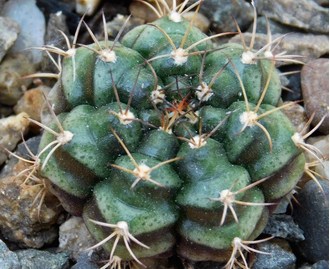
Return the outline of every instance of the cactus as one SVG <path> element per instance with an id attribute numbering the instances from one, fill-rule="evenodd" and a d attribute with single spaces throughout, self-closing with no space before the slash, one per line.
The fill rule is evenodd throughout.
<path id="1" fill-rule="evenodd" d="M 53 102 L 57 115 L 53 114 L 53 121 L 45 126 L 37 158 L 40 162 L 39 173 L 46 178 L 52 191 L 60 200 L 67 211 L 75 215 L 82 215 L 89 230 L 100 243 L 90 249 L 101 246 L 111 255 L 109 261 L 104 267 L 120 267 L 121 261 L 134 262 L 143 267 L 142 259 L 158 257 L 169 257 L 175 251 L 183 258 L 194 261 L 214 261 L 223 262 L 227 268 L 232 268 L 236 261 L 237 252 L 252 249 L 244 245 L 253 243 L 266 225 L 269 212 L 268 205 L 272 205 L 292 190 L 304 171 L 305 161 L 302 151 L 291 138 L 296 133 L 293 126 L 277 105 L 281 94 L 281 87 L 274 60 L 282 60 L 269 51 L 253 54 L 253 50 L 237 44 L 227 44 L 214 49 L 211 39 L 180 16 L 184 6 L 177 11 L 177 7 L 153 23 L 135 28 L 124 36 L 121 43 L 106 41 L 76 48 L 73 54 L 65 54 L 60 70 L 59 79 L 52 91 Z M 242 57 L 254 54 L 247 63 Z"/>

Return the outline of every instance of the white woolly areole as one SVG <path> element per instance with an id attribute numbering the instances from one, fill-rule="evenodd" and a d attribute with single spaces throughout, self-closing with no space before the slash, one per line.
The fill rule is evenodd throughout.
<path id="1" fill-rule="evenodd" d="M 160 127 L 159 129 L 164 131 L 168 133 L 168 134 L 172 134 L 172 129 L 166 129 L 168 128 L 164 129 L 163 127 Z"/>
<path id="2" fill-rule="evenodd" d="M 188 56 L 185 56 L 185 52 L 186 53 L 184 49 L 180 48 L 179 47 L 176 51 L 172 51 L 171 54 L 171 56 L 174 60 L 174 64 L 179 66 L 182 65 L 187 62 Z"/>
<path id="3" fill-rule="evenodd" d="M 224 203 L 228 204 L 232 204 L 235 200 L 235 196 L 232 192 L 227 189 L 220 191 L 220 198 L 219 200 Z"/>
<path id="4" fill-rule="evenodd" d="M 118 113 L 118 117 L 121 123 L 121 124 L 126 125 L 130 124 L 133 120 L 131 119 L 135 119 L 135 117 L 133 113 L 129 111 L 128 111 L 124 113 Z"/>
<path id="5" fill-rule="evenodd" d="M 197 135 L 192 138 L 194 139 L 190 139 L 191 143 L 189 143 L 189 146 L 193 149 L 199 148 L 204 146 L 205 144 L 206 146 L 207 141 L 203 140 L 203 138 L 198 135 Z"/>
<path id="6" fill-rule="evenodd" d="M 135 174 L 136 172 L 137 177 L 143 179 L 147 177 L 148 179 L 150 171 L 150 167 L 149 167 L 145 164 L 143 163 L 138 166 L 139 168 L 140 169 L 135 168 L 133 171 Z"/>
<path id="7" fill-rule="evenodd" d="M 304 140 L 300 133 L 296 132 L 291 138 L 294 143 L 298 148 L 299 146 L 299 144 L 304 144 Z"/>
<path id="8" fill-rule="evenodd" d="M 197 88 L 196 95 L 199 100 L 204 101 L 208 101 L 214 93 L 213 92 L 211 88 L 209 88 L 207 84 L 203 82 L 202 81 L 202 85 L 199 85 Z"/>
<path id="9" fill-rule="evenodd" d="M 69 131 L 64 131 L 62 134 L 62 132 L 58 134 L 57 141 L 60 143 L 58 144 L 64 145 L 70 142 L 72 139 L 74 135 L 74 134 Z"/>
<path id="10" fill-rule="evenodd" d="M 273 58 L 274 55 L 273 54 L 271 51 L 266 51 L 264 54 L 265 57 L 269 58 Z"/>
<path id="11" fill-rule="evenodd" d="M 247 123 L 249 123 L 246 125 L 250 127 L 255 125 L 254 122 L 257 118 L 258 116 L 255 112 L 251 111 L 247 111 L 243 112 L 240 116 L 240 123 L 244 125 Z"/>
<path id="12" fill-rule="evenodd" d="M 72 48 L 66 51 L 67 57 L 71 57 L 75 55 L 76 53 L 76 49 L 74 48 Z"/>
<path id="13" fill-rule="evenodd" d="M 129 229 L 128 224 L 124 221 L 119 221 L 116 225 L 116 230 L 119 235 L 124 236 L 128 234 L 129 233 Z"/>
<path id="14" fill-rule="evenodd" d="M 234 247 L 238 247 L 238 246 L 242 245 L 242 239 L 238 238 L 240 237 L 235 237 L 232 242 L 232 246 Z"/>
<path id="15" fill-rule="evenodd" d="M 161 90 L 162 88 L 158 85 L 156 89 L 151 92 L 151 97 L 152 101 L 156 104 L 161 103 L 163 103 L 163 101 L 165 97 L 165 93 Z"/>
<path id="16" fill-rule="evenodd" d="M 105 62 L 110 62 L 115 63 L 117 59 L 117 57 L 114 51 L 109 49 L 105 49 L 100 52 L 100 54 L 99 59 Z"/>
<path id="17" fill-rule="evenodd" d="M 256 56 L 255 55 L 252 51 L 245 51 L 247 52 L 243 52 L 241 60 L 242 63 L 247 64 L 257 64 L 255 63 L 257 62 L 252 59 Z"/>
<path id="18" fill-rule="evenodd" d="M 182 17 L 181 14 L 175 11 L 173 11 L 169 13 L 168 18 L 174 22 L 178 22 L 177 23 L 182 21 Z"/>

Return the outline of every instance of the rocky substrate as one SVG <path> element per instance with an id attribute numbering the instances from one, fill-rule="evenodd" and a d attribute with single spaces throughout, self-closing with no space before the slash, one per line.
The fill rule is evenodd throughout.
<path id="1" fill-rule="evenodd" d="M 61 48 L 67 45 L 59 29 L 69 36 L 73 35 L 81 15 L 88 9 L 83 4 L 76 6 L 76 2 L 68 0 L 56 1 L 11 0 L 0 2 L 0 166 L 0 269 L 39 269 L 50 268 L 54 269 L 75 268 L 92 269 L 101 267 L 98 261 L 108 257 L 101 250 L 87 253 L 83 251 L 96 243 L 80 218 L 67 215 L 56 197 L 51 194 L 43 181 L 32 177 L 28 181 L 22 174 L 32 170 L 31 164 L 37 151 L 42 130 L 36 125 L 28 121 L 26 116 L 40 122 L 44 100 L 54 83 L 55 79 L 20 79 L 28 74 L 58 72 L 49 58 L 39 51 L 28 48 L 41 46 L 47 44 Z M 302 101 L 284 110 L 299 132 L 309 133 L 306 124 L 315 112 L 310 129 L 317 125 L 323 116 L 327 115 L 323 122 L 306 142 L 319 148 L 323 154 L 322 165 L 309 165 L 317 183 L 307 174 L 303 177 L 294 192 L 286 197 L 271 216 L 263 237 L 275 236 L 272 240 L 257 245 L 258 250 L 271 253 L 270 255 L 255 254 L 249 256 L 253 269 L 300 268 L 329 268 L 329 133 L 329 2 L 325 0 L 277 1 L 257 0 L 256 5 L 259 13 L 256 41 L 257 46 L 266 43 L 266 21 L 263 15 L 267 16 L 274 39 L 281 34 L 290 32 L 279 45 L 279 50 L 291 55 L 300 55 L 304 58 L 298 59 L 306 64 L 287 65 L 277 66 L 282 73 L 283 86 L 291 90 L 283 90 L 282 102 L 296 100 Z M 227 31 L 237 31 L 231 15 L 235 18 L 243 31 L 244 39 L 249 42 L 253 12 L 250 5 L 242 0 L 229 1 L 205 0 L 200 11 L 201 15 L 198 21 L 205 32 L 217 33 Z M 115 37 L 129 12 L 133 12 L 128 28 L 153 20 L 152 13 L 146 6 L 135 3 L 130 6 L 130 1 L 109 1 L 103 5 L 96 1 L 90 1 L 95 5 L 90 7 L 86 19 L 98 38 L 102 38 L 100 14 L 102 8 L 106 14 L 109 36 Z M 178 259 L 173 259 L 169 265 L 158 265 L 158 268 L 222 268 L 223 265 L 212 263 L 183 263 Z M 90 42 L 86 29 L 82 29 L 78 43 Z M 240 42 L 240 36 L 234 36 L 230 42 Z M 222 39 L 215 42 L 222 43 L 229 41 Z M 309 155 L 310 163 L 314 159 Z"/>

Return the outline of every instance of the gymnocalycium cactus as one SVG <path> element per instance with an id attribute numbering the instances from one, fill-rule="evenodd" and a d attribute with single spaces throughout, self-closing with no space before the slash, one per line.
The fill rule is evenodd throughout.
<path id="1" fill-rule="evenodd" d="M 237 44 L 227 44 L 214 48 L 212 40 L 180 15 L 187 1 L 171 10 L 163 0 L 158 2 L 170 11 L 153 23 L 137 27 L 126 34 L 120 42 L 104 40 L 90 45 L 70 48 L 70 52 L 58 52 L 64 56 L 56 84 L 53 89 L 51 98 L 54 121 L 46 125 L 37 157 L 40 162 L 39 173 L 47 179 L 49 187 L 62 203 L 65 209 L 74 215 L 82 215 L 89 230 L 100 243 L 93 247 L 101 246 L 110 253 L 109 262 L 103 267 L 120 268 L 121 261 L 132 262 L 144 266 L 140 260 L 157 257 L 169 257 L 175 251 L 183 258 L 194 261 L 217 261 L 225 263 L 227 268 L 232 268 L 242 250 L 253 250 L 246 245 L 260 241 L 252 241 L 263 231 L 269 212 L 268 205 L 273 205 L 293 189 L 304 171 L 305 161 L 302 151 L 292 140 L 295 130 L 288 118 L 277 108 L 281 93 L 281 87 L 274 61 L 291 59 L 276 55 L 269 48 L 281 40 L 275 40 L 259 52 Z M 202 1 L 198 1 L 197 11 Z M 45 47 L 49 51 L 58 51 Z"/>

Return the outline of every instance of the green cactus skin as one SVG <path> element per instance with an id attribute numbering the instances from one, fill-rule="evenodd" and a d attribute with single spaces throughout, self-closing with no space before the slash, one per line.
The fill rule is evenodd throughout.
<path id="1" fill-rule="evenodd" d="M 212 107 L 227 108 L 234 102 L 243 99 L 241 88 L 237 75 L 231 64 L 227 63 L 229 57 L 235 66 L 243 82 L 248 98 L 251 103 L 257 103 L 268 79 L 271 62 L 266 60 L 262 60 L 258 61 L 254 64 L 243 64 L 241 59 L 244 48 L 240 44 L 229 43 L 219 47 L 219 50 L 213 52 L 207 55 L 205 59 L 205 66 L 203 74 L 203 82 L 208 84 L 212 80 L 214 76 L 224 65 L 228 65 L 220 75 L 213 85 L 212 90 L 214 95 L 205 103 L 214 106 Z M 278 73 L 273 71 L 271 78 L 263 103 L 275 106 L 278 102 L 281 94 L 281 86 Z"/>
<path id="2" fill-rule="evenodd" d="M 63 129 L 73 134 L 72 140 L 58 147 L 52 154 L 50 144 L 57 139 L 52 132 L 45 131 L 40 146 L 41 162 L 45 167 L 39 172 L 49 179 L 51 189 L 58 197 L 67 211 L 76 215 L 82 215 L 89 230 L 99 242 L 114 232 L 114 228 L 100 226 L 95 221 L 112 224 L 123 222 L 128 225 L 130 234 L 142 244 L 131 241 L 130 252 L 121 237 L 116 244 L 113 238 L 102 245 L 105 250 L 118 256 L 124 261 L 129 261 L 155 257 L 167 257 L 173 254 L 175 247 L 178 254 L 190 260 L 227 262 L 232 252 L 232 240 L 236 237 L 246 240 L 254 240 L 261 233 L 267 222 L 269 212 L 264 203 L 280 199 L 293 189 L 304 171 L 305 160 L 301 150 L 294 145 L 291 138 L 295 131 L 287 117 L 281 111 L 275 111 L 259 119 L 258 123 L 266 129 L 272 143 L 259 125 L 242 127 L 241 115 L 249 109 L 253 111 L 258 106 L 257 116 L 272 111 L 280 99 L 281 89 L 278 73 L 272 66 L 271 61 L 259 60 L 254 64 L 244 64 L 241 60 L 244 49 L 240 45 L 226 44 L 211 52 L 212 44 L 210 40 L 201 42 L 189 52 L 198 52 L 181 63 L 176 63 L 170 54 L 173 50 L 170 39 L 178 49 L 189 27 L 189 33 L 183 45 L 183 50 L 205 38 L 204 34 L 186 21 L 174 22 L 166 15 L 150 25 L 143 25 L 132 30 L 123 37 L 122 44 L 117 43 L 113 48 L 118 60 L 104 63 L 97 53 L 85 47 L 78 48 L 74 57 L 64 58 L 60 79 L 53 89 L 56 110 Z M 234 202 L 227 207 L 220 201 L 221 193 L 235 194 Z M 202 96 L 199 88 L 212 82 L 210 94 Z M 140 175 L 143 164 L 150 169 L 149 180 Z M 162 98 L 157 100 L 152 97 L 159 84 Z M 48 127 L 59 133 L 58 124 L 53 122 Z M 239 78 L 242 79 L 247 96 L 245 101 Z M 258 103 L 263 91 L 267 91 L 260 107 Z M 272 70 L 269 86 L 264 88 Z M 93 44 L 88 46 L 98 51 L 98 46 Z M 107 43 L 99 42 L 104 50 Z M 123 117 L 123 111 L 131 113 Z"/>
<path id="3" fill-rule="evenodd" d="M 116 101 L 113 85 L 113 81 L 121 101 L 127 103 L 134 87 L 134 92 L 131 103 L 132 107 L 143 108 L 150 108 L 152 107 L 146 95 L 151 93 L 157 85 L 154 75 L 145 63 L 144 59 L 140 54 L 133 50 L 123 46 L 117 43 L 113 49 L 116 55 L 116 60 L 113 62 L 105 62 L 100 59 L 98 54 L 90 49 L 98 50 L 98 48 L 95 44 L 91 44 L 89 50 L 86 46 L 78 48 L 74 56 L 64 58 L 62 66 L 60 83 L 56 84 L 56 89 L 53 89 L 58 97 L 57 102 L 62 103 L 62 109 L 70 110 L 78 105 L 87 104 L 97 107 Z M 105 42 L 100 42 L 100 46 L 105 50 Z M 114 44 L 109 41 L 110 48 Z M 74 87 L 75 91 L 71 91 Z"/>
<path id="4" fill-rule="evenodd" d="M 122 40 L 122 44 L 139 52 L 144 58 L 149 59 L 163 55 L 169 55 L 173 50 L 172 46 L 169 45 L 169 41 L 161 31 L 154 26 L 150 25 L 144 25 L 135 28 L 124 36 Z M 202 54 L 189 57 L 186 63 L 175 65 L 173 59 L 168 57 L 162 58 L 151 62 L 151 64 L 160 78 L 164 79 L 170 76 L 189 74 L 196 74 L 199 72 L 202 61 Z M 167 15 L 152 23 L 161 28 L 170 38 L 178 49 L 189 26 L 189 22 L 185 20 L 179 22 L 175 22 L 169 19 L 168 15 Z M 183 48 L 184 49 L 201 40 L 208 37 L 196 27 L 192 27 L 188 35 Z M 203 42 L 190 52 L 198 51 L 202 51 L 212 48 L 212 44 L 209 42 Z M 146 39 L 150 42 L 145 42 Z"/>
<path id="5" fill-rule="evenodd" d="M 45 168 L 41 171 L 41 175 L 49 179 L 56 190 L 65 192 L 58 198 L 69 196 L 79 198 L 75 204 L 68 201 L 61 201 L 65 209 L 75 215 L 81 215 L 81 202 L 90 196 L 92 188 L 98 181 L 109 177 L 110 170 L 108 165 L 109 161 L 113 161 L 119 154 L 123 154 L 124 152 L 116 138 L 109 130 L 109 126 L 112 125 L 125 142 L 127 146 L 131 151 L 135 150 L 142 136 L 141 125 L 139 122 L 133 122 L 128 125 L 121 124 L 117 117 L 108 111 L 114 111 L 119 113 L 118 103 L 111 103 L 98 109 L 88 105 L 80 105 L 68 113 L 62 113 L 59 118 L 62 126 L 65 130 L 70 131 L 74 134 L 73 138 L 70 142 L 56 150 L 49 160 Z M 45 132 L 40 143 L 40 150 L 46 147 L 50 142 L 54 141 L 54 135 L 49 132 Z M 49 148 L 42 157 L 41 161 L 42 165 L 50 151 Z M 50 126 L 54 131 L 57 127 L 56 124 L 53 122 Z M 70 210 L 71 207 L 76 208 L 80 208 L 80 210 Z M 122 109 L 126 109 L 126 105 L 122 103 Z"/>

